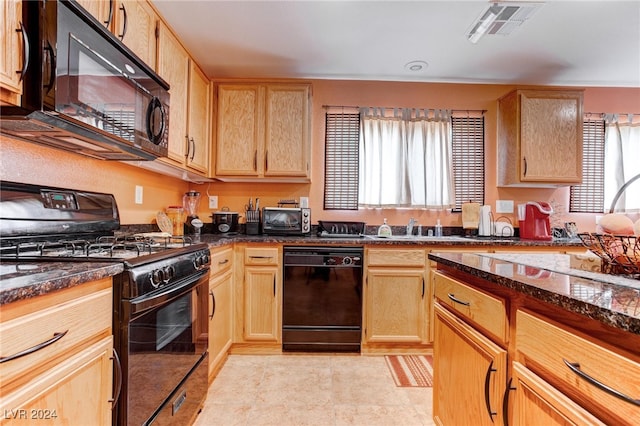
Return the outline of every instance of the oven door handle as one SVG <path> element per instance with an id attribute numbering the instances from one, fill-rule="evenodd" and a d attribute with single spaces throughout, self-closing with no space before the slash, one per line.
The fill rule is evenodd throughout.
<path id="1" fill-rule="evenodd" d="M 130 301 L 130 313 L 133 315 L 156 307 L 165 304 L 166 302 L 181 296 L 190 291 L 201 283 L 201 279 L 210 273 L 208 268 L 200 271 L 194 275 L 189 277 L 183 281 L 170 286 L 165 291 L 151 293 L 139 298 L 134 299 Z"/>

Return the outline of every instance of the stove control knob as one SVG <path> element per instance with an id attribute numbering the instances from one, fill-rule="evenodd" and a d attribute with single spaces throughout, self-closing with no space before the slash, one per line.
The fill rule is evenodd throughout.
<path id="1" fill-rule="evenodd" d="M 164 282 L 166 283 L 170 281 L 175 275 L 175 268 L 172 266 L 168 266 L 164 268 Z"/>
<path id="2" fill-rule="evenodd" d="M 351 257 L 344 257 L 342 261 L 343 266 L 344 265 L 348 265 L 352 264 L 353 261 Z"/>
<path id="3" fill-rule="evenodd" d="M 155 269 L 151 274 L 151 283 L 154 288 L 157 288 L 164 280 L 164 271 L 160 269 Z"/>

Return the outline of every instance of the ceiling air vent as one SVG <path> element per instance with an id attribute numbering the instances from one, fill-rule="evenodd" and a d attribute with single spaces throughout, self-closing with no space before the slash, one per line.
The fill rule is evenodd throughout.
<path id="1" fill-rule="evenodd" d="M 478 19 L 475 21 L 467 35 L 470 42 L 475 43 L 485 34 L 494 35 L 501 35 L 505 36 L 510 34 L 527 20 L 533 16 L 543 3 L 498 2 L 497 2 L 493 2 L 480 14 Z"/>

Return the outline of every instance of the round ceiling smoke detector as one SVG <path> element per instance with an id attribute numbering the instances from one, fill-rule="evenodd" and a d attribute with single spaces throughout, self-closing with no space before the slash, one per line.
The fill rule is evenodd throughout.
<path id="1" fill-rule="evenodd" d="M 407 71 L 416 72 L 422 72 L 426 70 L 428 66 L 428 63 L 424 61 L 412 61 L 405 64 L 405 68 Z"/>

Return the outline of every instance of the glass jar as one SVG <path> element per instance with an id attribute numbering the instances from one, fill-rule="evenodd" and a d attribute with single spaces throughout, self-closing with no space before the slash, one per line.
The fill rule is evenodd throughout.
<path id="1" fill-rule="evenodd" d="M 184 228 L 185 214 L 183 206 L 169 206 L 166 210 L 166 214 L 172 222 L 172 226 L 173 230 L 172 235 L 175 236 L 182 236 L 184 233 Z"/>

